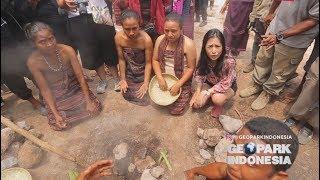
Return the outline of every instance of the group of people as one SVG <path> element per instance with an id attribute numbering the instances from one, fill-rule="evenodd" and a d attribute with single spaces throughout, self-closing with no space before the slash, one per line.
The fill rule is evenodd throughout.
<path id="1" fill-rule="evenodd" d="M 181 91 L 179 98 L 168 107 L 170 114 L 181 115 L 190 107 L 196 109 L 202 107 L 208 103 L 212 104 L 211 116 L 217 118 L 223 111 L 224 104 L 235 95 L 237 90 L 236 57 L 247 45 L 249 29 L 253 29 L 256 34 L 253 46 L 251 63 L 245 68 L 243 72 L 253 72 L 252 81 L 246 88 L 240 91 L 240 97 L 244 98 L 261 93 L 250 107 L 254 110 L 263 109 L 270 101 L 272 96 L 278 96 L 283 91 L 286 82 L 292 78 L 307 49 L 319 33 L 319 2 L 315 0 L 298 1 L 242 0 L 226 0 L 221 12 L 227 11 L 223 32 L 214 28 L 204 34 L 200 55 L 198 59 L 193 36 L 194 0 L 172 1 L 150 0 L 152 1 L 119 0 L 112 3 L 104 0 L 91 0 L 86 4 L 79 4 L 73 0 L 44 1 L 26 1 L 22 6 L 20 1 L 14 1 L 15 4 L 3 2 L 6 7 L 1 9 L 1 62 L 2 68 L 1 81 L 8 86 L 10 90 L 22 99 L 27 100 L 48 118 L 50 127 L 55 130 L 63 130 L 72 122 L 95 116 L 103 109 L 98 99 L 89 88 L 83 68 L 96 71 L 100 79 L 96 93 L 105 93 L 107 85 L 105 65 L 112 69 L 115 80 L 115 90 L 119 90 L 127 101 L 143 106 L 150 104 L 147 92 L 151 76 L 155 75 L 162 91 L 170 91 L 171 95 L 176 95 Z M 305 143 L 312 138 L 313 128 L 318 129 L 319 97 L 318 40 L 305 68 L 306 72 L 297 94 L 298 98 L 290 110 L 288 119 L 283 123 L 275 120 L 263 118 L 249 121 L 240 133 L 258 134 L 265 133 L 270 130 L 269 134 L 286 132 L 295 136 L 290 129 L 299 120 L 309 120 L 292 144 Z M 210 179 L 223 178 L 227 176 L 250 177 L 255 174 L 247 174 L 225 164 L 217 164 L 206 167 L 192 169 L 186 173 L 191 180 L 195 175 L 205 175 Z M 270 165 L 269 169 L 259 169 L 268 177 L 288 177 L 284 172 L 288 167 L 274 167 Z M 31 90 L 27 88 L 24 77 L 33 80 L 40 91 L 40 101 L 33 97 Z M 162 73 L 172 74 L 179 79 L 172 87 L 168 87 Z M 117 32 L 113 25 L 114 21 L 123 28 Z M 34 43 L 31 47 L 24 38 L 25 34 Z M 21 16 L 13 16 L 13 12 L 21 12 Z M 31 18 L 34 22 L 27 24 Z M 216 168 L 220 171 L 211 171 Z M 84 6 L 85 10 L 78 7 Z M 268 128 L 263 128 L 269 124 Z"/>
<path id="2" fill-rule="evenodd" d="M 176 13 L 170 13 L 166 18 L 164 25 L 164 34 L 158 37 L 154 46 L 150 37 L 147 33 L 139 29 L 140 16 L 135 10 L 125 10 L 121 15 L 122 30 L 116 33 L 115 41 L 119 63 L 120 80 L 119 87 L 124 99 L 139 105 L 149 105 L 149 100 L 147 94 L 149 83 L 153 69 L 160 87 L 164 91 L 169 91 L 173 95 L 177 95 L 181 90 L 181 94 L 175 103 L 169 106 L 170 113 L 174 115 L 182 115 L 188 107 L 200 108 L 210 101 L 214 104 L 211 115 L 218 118 L 222 111 L 223 104 L 235 94 L 236 88 L 236 81 L 235 60 L 225 55 L 226 53 L 223 34 L 218 29 L 213 29 L 207 32 L 204 38 L 198 67 L 196 64 L 196 50 L 194 42 L 182 33 L 182 17 Z M 27 66 L 33 76 L 43 98 L 50 126 L 55 130 L 61 130 L 67 127 L 67 123 L 96 115 L 101 109 L 101 104 L 89 89 L 75 51 L 71 46 L 57 43 L 52 29 L 46 24 L 39 22 L 33 22 L 27 29 L 27 33 L 37 49 L 28 57 Z M 168 87 L 162 73 L 172 74 L 179 79 L 172 87 Z M 192 78 L 197 83 L 196 91 L 192 96 Z"/>

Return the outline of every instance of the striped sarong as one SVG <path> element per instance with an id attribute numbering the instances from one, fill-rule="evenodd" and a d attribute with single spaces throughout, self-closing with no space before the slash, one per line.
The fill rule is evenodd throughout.
<path id="1" fill-rule="evenodd" d="M 55 73 L 63 73 L 62 78 L 58 81 L 54 83 L 47 82 L 56 101 L 56 106 L 57 110 L 64 120 L 68 123 L 81 120 L 86 119 L 93 116 L 98 114 L 102 109 L 101 103 L 99 101 L 91 91 L 89 90 L 91 100 L 93 100 L 98 109 L 97 114 L 90 114 L 86 109 L 86 101 L 85 99 L 79 83 L 74 73 L 73 69 L 69 66 L 70 67 L 63 67 L 63 70 L 58 72 L 48 71 L 47 70 L 46 74 L 50 73 L 50 76 L 54 76 Z M 47 117 L 49 121 L 49 125 L 54 129 L 61 129 L 56 126 L 56 121 L 54 116 L 48 104 L 44 101 L 48 113 Z"/>

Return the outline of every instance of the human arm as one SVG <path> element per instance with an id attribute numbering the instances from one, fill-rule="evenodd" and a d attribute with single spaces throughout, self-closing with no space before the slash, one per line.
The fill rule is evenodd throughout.
<path id="1" fill-rule="evenodd" d="M 222 179 L 226 178 L 227 174 L 226 175 L 227 164 L 225 163 L 215 162 L 217 163 L 212 163 L 204 166 L 192 168 L 192 169 L 185 171 L 185 174 L 187 178 L 187 180 L 194 180 L 195 176 L 201 175 L 207 178 L 208 179 Z"/>
<path id="2" fill-rule="evenodd" d="M 264 21 L 266 25 L 266 27 L 269 25 L 273 18 L 276 10 L 280 4 L 281 2 L 281 0 L 273 0 L 272 4 L 269 10 L 269 12 L 264 19 Z"/>
<path id="3" fill-rule="evenodd" d="M 211 95 L 217 93 L 224 93 L 228 91 L 228 89 L 230 89 L 236 77 L 236 63 L 234 59 L 232 58 L 227 58 L 229 59 L 225 59 L 225 63 L 223 68 L 222 69 L 223 72 L 221 72 L 221 80 L 211 88 L 208 91 Z"/>
<path id="4" fill-rule="evenodd" d="M 123 32 L 117 32 L 117 34 L 115 36 L 115 41 L 118 57 L 119 63 L 120 79 L 120 83 L 119 81 L 120 88 L 122 93 L 126 93 L 128 86 L 126 80 L 125 73 L 126 67 L 126 63 L 123 54 L 123 50 L 121 46 L 121 38 L 122 40 L 121 33 Z"/>
<path id="5" fill-rule="evenodd" d="M 204 82 L 205 82 L 206 76 L 200 75 L 199 73 L 199 69 L 197 69 L 194 74 L 193 80 L 195 81 L 196 85 L 195 91 L 191 99 L 189 104 L 191 108 L 192 107 L 198 107 L 197 101 L 198 102 L 199 102 L 198 99 L 201 92 L 202 87 Z"/>
<path id="6" fill-rule="evenodd" d="M 158 55 L 159 45 L 162 40 L 163 40 L 164 36 L 165 35 L 162 35 L 158 37 L 155 43 L 155 45 L 153 53 L 152 66 L 155 73 L 161 90 L 166 91 L 168 89 L 167 84 L 165 80 L 162 75 L 159 59 L 158 61 Z"/>
<path id="7" fill-rule="evenodd" d="M 289 28 L 283 31 L 282 32 L 282 33 L 285 39 L 286 38 L 297 35 L 304 32 L 309 30 L 318 24 L 318 20 L 317 20 L 313 18 L 309 18 L 305 20 L 296 24 Z M 269 35 L 264 35 L 262 36 L 263 40 L 261 42 L 261 46 L 266 46 L 269 48 L 270 48 L 275 45 L 278 41 L 276 35 L 271 33 L 267 34 Z"/>
<path id="8" fill-rule="evenodd" d="M 80 174 L 77 178 L 77 180 L 97 180 L 103 176 L 107 176 L 111 175 L 111 172 L 109 172 L 113 165 L 113 162 L 110 160 L 101 160 L 94 163 L 88 167 L 83 171 Z"/>
<path id="9" fill-rule="evenodd" d="M 147 92 L 150 79 L 152 68 L 152 62 L 153 44 L 151 39 L 146 33 L 145 44 L 145 58 L 146 62 L 144 76 L 144 82 L 143 84 L 138 91 L 138 98 L 142 98 L 146 93 Z"/>
<path id="10" fill-rule="evenodd" d="M 76 5 L 74 0 L 56 0 L 59 7 L 65 9 L 69 10 L 76 9 L 77 7 L 77 5 Z"/>
<path id="11" fill-rule="evenodd" d="M 31 55 L 27 61 L 27 66 L 34 78 L 40 91 L 40 92 L 46 103 L 49 107 L 58 125 L 62 128 L 68 126 L 62 118 L 57 109 L 56 102 L 55 98 L 54 98 L 51 90 L 48 85 L 47 81 L 44 76 L 40 69 L 41 69 L 41 64 L 39 64 L 35 58 L 37 58 Z"/>
<path id="12" fill-rule="evenodd" d="M 65 45 L 65 50 L 69 60 L 75 75 L 80 85 L 82 91 L 84 95 L 84 97 L 86 101 L 87 109 L 89 112 L 93 112 L 97 111 L 96 107 L 90 97 L 89 88 L 84 76 L 82 69 L 82 68 L 77 57 L 76 53 L 72 47 L 66 46 Z"/>
<path id="13" fill-rule="evenodd" d="M 181 87 L 190 79 L 191 79 L 195 69 L 196 64 L 196 60 L 197 56 L 196 50 L 194 42 L 190 39 L 185 38 L 184 52 L 187 60 L 187 68 L 188 69 L 184 70 L 183 75 L 170 89 L 170 93 L 173 95 L 177 95 L 178 94 Z"/>

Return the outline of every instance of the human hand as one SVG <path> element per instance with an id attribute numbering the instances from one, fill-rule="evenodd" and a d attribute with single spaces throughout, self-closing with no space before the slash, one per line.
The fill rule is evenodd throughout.
<path id="1" fill-rule="evenodd" d="M 122 80 L 119 82 L 121 93 L 126 93 L 127 91 L 128 85 L 126 81 L 127 80 Z"/>
<path id="2" fill-rule="evenodd" d="M 186 180 L 194 180 L 195 176 L 195 175 L 191 170 L 187 170 L 186 172 L 185 170 Z"/>
<path id="3" fill-rule="evenodd" d="M 98 107 L 97 103 L 93 100 L 91 100 L 91 99 L 87 101 L 86 105 L 86 109 L 90 114 L 94 114 L 98 111 Z"/>
<path id="4" fill-rule="evenodd" d="M 247 27 L 248 30 L 252 29 L 250 28 L 255 28 L 255 22 L 253 21 L 254 22 L 250 22 Z"/>
<path id="5" fill-rule="evenodd" d="M 77 8 L 77 4 L 76 4 L 75 0 L 65 0 L 65 4 L 71 9 L 76 9 Z"/>
<path id="6" fill-rule="evenodd" d="M 159 77 L 158 79 L 158 83 L 161 90 L 163 91 L 167 91 L 168 89 L 167 83 L 166 82 L 164 78 L 163 77 Z"/>
<path id="7" fill-rule="evenodd" d="M 170 89 L 171 90 L 169 90 L 171 95 L 174 96 L 178 95 L 180 91 L 181 85 L 180 87 L 179 83 L 175 83 Z"/>
<path id="8" fill-rule="evenodd" d="M 200 93 L 201 92 L 196 91 L 193 95 L 190 101 L 189 106 L 192 107 L 197 108 L 197 105 L 198 97 Z"/>
<path id="9" fill-rule="evenodd" d="M 138 93 L 138 98 L 141 99 L 143 98 L 146 93 L 148 89 L 148 83 L 143 83 L 141 87 L 139 89 L 137 93 Z"/>
<path id="10" fill-rule="evenodd" d="M 112 173 L 110 171 L 113 166 L 113 162 L 110 160 L 101 160 L 92 164 L 83 171 L 80 174 L 77 179 L 78 180 L 98 180 L 100 177 L 105 176 L 110 176 Z"/>
<path id="11" fill-rule="evenodd" d="M 262 20 L 264 20 L 265 26 L 266 27 L 268 27 L 270 23 L 274 17 L 274 14 L 269 14 Z"/>
<path id="12" fill-rule="evenodd" d="M 263 46 L 266 46 L 268 51 L 270 49 L 277 43 L 277 40 L 276 35 L 272 34 L 270 34 L 261 36 L 263 39 L 261 40 L 261 44 L 259 45 Z"/>
<path id="13" fill-rule="evenodd" d="M 58 129 L 56 130 L 61 130 L 65 128 L 67 128 L 68 124 L 67 123 L 60 114 L 59 114 L 55 115 L 55 117 L 56 125 Z"/>

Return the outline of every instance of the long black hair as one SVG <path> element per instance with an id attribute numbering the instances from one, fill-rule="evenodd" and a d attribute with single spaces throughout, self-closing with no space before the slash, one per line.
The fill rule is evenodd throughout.
<path id="1" fill-rule="evenodd" d="M 210 71 L 208 62 L 211 61 L 206 52 L 206 45 L 209 39 L 214 37 L 219 39 L 222 46 L 222 52 L 220 56 L 217 60 L 217 62 L 213 69 L 214 74 L 218 76 L 219 76 L 220 73 L 224 64 L 224 59 L 226 54 L 225 41 L 224 37 L 220 30 L 216 29 L 211 29 L 205 34 L 203 39 L 202 48 L 200 56 L 200 58 L 198 66 L 199 74 L 203 76 L 207 75 Z"/>

